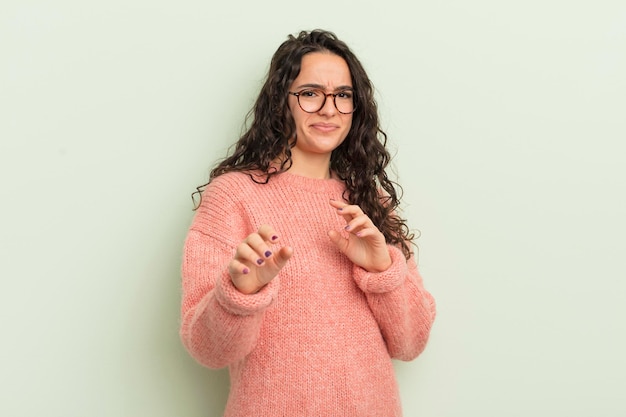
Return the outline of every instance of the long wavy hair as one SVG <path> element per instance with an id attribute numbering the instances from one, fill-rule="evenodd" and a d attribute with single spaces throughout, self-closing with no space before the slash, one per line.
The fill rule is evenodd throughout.
<path id="1" fill-rule="evenodd" d="M 321 30 L 301 31 L 297 37 L 290 34 L 273 55 L 268 74 L 254 105 L 246 117 L 249 126 L 231 151 L 231 155 L 222 160 L 210 173 L 209 182 L 198 187 L 191 197 L 199 196 L 214 177 L 233 171 L 248 172 L 254 182 L 268 183 L 271 177 L 289 169 L 292 163 L 291 150 L 295 143 L 296 128 L 288 103 L 289 88 L 300 72 L 302 56 L 315 52 L 332 53 L 344 59 L 349 68 L 353 85 L 355 110 L 353 114 L 351 129 L 343 142 L 331 153 L 330 168 L 347 186 L 343 197 L 351 204 L 358 205 L 384 235 L 387 243 L 399 246 L 408 260 L 412 253 L 409 245 L 414 238 L 405 221 L 396 213 L 401 199 L 396 187 L 401 193 L 401 187 L 389 179 L 385 169 L 392 158 L 386 148 L 387 134 L 380 128 L 377 105 L 374 98 L 373 86 L 361 63 L 345 43 L 332 32 Z M 277 170 L 276 161 L 281 161 Z"/>

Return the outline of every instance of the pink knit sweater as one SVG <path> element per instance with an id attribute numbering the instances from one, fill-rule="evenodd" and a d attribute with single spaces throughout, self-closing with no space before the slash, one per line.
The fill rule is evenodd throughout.
<path id="1" fill-rule="evenodd" d="M 424 286 L 413 259 L 407 262 L 399 248 L 388 246 L 394 264 L 382 273 L 370 273 L 351 263 L 326 236 L 329 229 L 343 230 L 345 222 L 329 204 L 329 199 L 342 200 L 344 185 L 341 181 L 310 179 L 286 172 L 272 178 L 268 184 L 256 184 L 244 173 L 230 173 L 217 177 L 207 187 L 186 239 L 182 269 L 183 285 L 181 339 L 189 352 L 199 363 L 211 368 L 229 367 L 231 387 L 224 417 L 370 416 L 401 416 L 400 398 L 391 359 L 412 360 L 424 350 L 435 315 L 435 302 Z M 294 254 L 276 278 L 256 294 L 248 295 L 239 292 L 230 281 L 227 266 L 239 243 L 262 224 L 270 224 L 282 238 L 279 244 L 293 246 Z"/>

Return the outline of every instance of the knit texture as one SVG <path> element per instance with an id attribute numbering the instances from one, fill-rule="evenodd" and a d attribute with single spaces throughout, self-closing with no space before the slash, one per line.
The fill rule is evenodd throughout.
<path id="1" fill-rule="evenodd" d="M 215 178 L 207 187 L 186 238 L 182 268 L 183 286 L 181 338 L 186 348 L 197 361 L 210 368 L 229 367 L 231 387 L 224 417 L 366 416 L 371 417 L 401 416 L 400 398 L 391 359 L 412 360 L 424 350 L 435 315 L 435 302 L 425 289 L 413 258 L 407 262 L 399 248 L 388 246 L 393 265 L 382 273 L 370 273 L 354 264 L 335 247 L 326 234 L 331 228 L 342 232 L 345 222 L 328 203 L 330 199 L 343 200 L 344 184 L 335 179 L 324 180 L 302 177 L 286 172 L 271 178 L 268 184 L 257 184 L 245 173 L 229 173 Z M 256 294 L 246 295 L 234 288 L 226 269 L 240 242 L 263 224 L 270 224 L 280 236 L 280 245 L 293 246 L 294 254 L 276 278 Z"/>

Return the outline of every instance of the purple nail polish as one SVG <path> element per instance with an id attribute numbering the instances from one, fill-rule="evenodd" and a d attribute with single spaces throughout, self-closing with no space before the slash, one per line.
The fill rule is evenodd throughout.
<path id="1" fill-rule="evenodd" d="M 271 237 L 272 242 L 273 241 L 275 240 L 278 239 L 278 236 L 274 235 Z"/>
<path id="2" fill-rule="evenodd" d="M 247 274 L 249 273 L 249 269 L 248 268 L 244 268 L 242 272 L 244 273 L 242 274 Z"/>
<path id="3" fill-rule="evenodd" d="M 259 265 L 263 264 L 264 261 L 261 259 L 257 259 L 256 263 Z"/>
<path id="4" fill-rule="evenodd" d="M 350 225 L 346 225 L 344 229 L 347 231 L 350 230 Z"/>
<path id="5" fill-rule="evenodd" d="M 267 250 L 264 254 L 266 258 L 269 258 L 272 254 L 272 252 L 268 250 L 268 252 Z"/>

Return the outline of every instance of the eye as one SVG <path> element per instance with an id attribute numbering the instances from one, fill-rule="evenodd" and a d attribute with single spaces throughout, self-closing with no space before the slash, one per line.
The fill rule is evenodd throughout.
<path id="1" fill-rule="evenodd" d="M 341 99 L 352 99 L 353 97 L 353 92 L 350 90 L 347 90 L 337 93 L 337 97 Z"/>
<path id="2" fill-rule="evenodd" d="M 303 90 L 299 93 L 301 97 L 312 98 L 319 96 L 321 94 L 316 90 Z"/>

